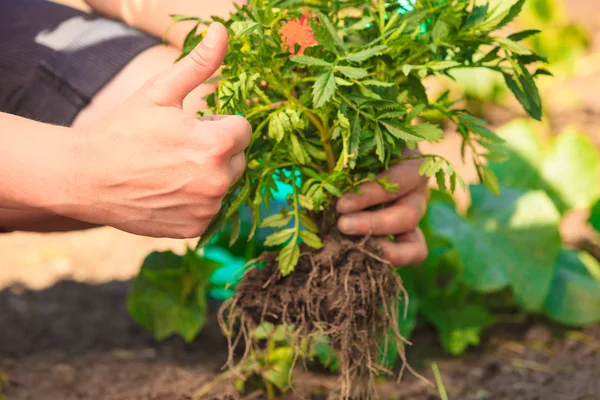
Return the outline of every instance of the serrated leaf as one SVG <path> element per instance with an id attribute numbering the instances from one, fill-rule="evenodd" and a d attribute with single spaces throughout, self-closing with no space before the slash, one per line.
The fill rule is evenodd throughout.
<path id="1" fill-rule="evenodd" d="M 335 69 L 343 74 L 347 77 L 351 79 L 361 79 L 367 76 L 368 75 L 368 71 L 364 69 L 352 67 L 344 66 L 336 66 Z"/>
<path id="2" fill-rule="evenodd" d="M 513 21 L 521 12 L 524 4 L 525 4 L 525 0 L 518 0 L 510 9 L 507 14 L 495 27 L 495 29 L 499 29 L 503 27 Z"/>
<path id="3" fill-rule="evenodd" d="M 269 122 L 268 131 L 268 136 L 272 139 L 276 140 L 277 142 L 281 142 L 285 135 L 285 129 L 281 119 L 279 117 L 279 113 L 271 115 Z"/>
<path id="4" fill-rule="evenodd" d="M 350 155 L 352 156 L 349 160 L 349 165 L 351 169 L 354 169 L 356 165 L 359 153 L 360 142 L 361 126 L 360 121 L 360 117 L 357 112 L 351 128 L 350 145 Z"/>
<path id="5" fill-rule="evenodd" d="M 285 229 L 274 233 L 268 236 L 265 241 L 265 246 L 270 247 L 275 247 L 280 245 L 284 243 L 288 240 L 294 235 L 295 231 L 292 227 L 289 229 Z"/>
<path id="6" fill-rule="evenodd" d="M 541 99 L 537 88 L 531 76 L 525 70 L 525 74 L 519 75 L 516 81 L 513 76 L 505 73 L 503 74 L 507 85 L 528 114 L 533 118 L 540 121 L 542 117 Z"/>
<path id="7" fill-rule="evenodd" d="M 330 40 L 332 40 L 340 49 L 344 50 L 345 46 L 343 42 L 338 35 L 338 31 L 333 25 L 330 19 L 326 15 L 319 11 L 317 11 L 317 15 L 321 24 L 325 27 L 329 35 Z M 314 30 L 314 25 L 319 25 L 317 24 L 311 24 Z M 316 31 L 315 34 L 316 37 Z"/>
<path id="8" fill-rule="evenodd" d="M 532 51 L 517 43 L 507 38 L 500 38 L 500 37 L 495 39 L 497 43 L 499 43 L 503 49 L 507 50 L 513 53 L 520 55 L 528 55 L 532 54 Z"/>
<path id="9" fill-rule="evenodd" d="M 303 65 L 312 66 L 317 66 L 330 67 L 333 65 L 332 64 L 324 60 L 317 58 L 309 56 L 302 55 L 300 56 L 294 56 L 290 57 L 290 60 L 296 63 Z"/>
<path id="10" fill-rule="evenodd" d="M 462 64 L 456 61 L 435 61 L 427 64 L 427 67 L 432 70 L 437 71 L 445 70 L 453 68 L 459 66 L 463 65 Z"/>
<path id="11" fill-rule="evenodd" d="M 321 240 L 315 233 L 308 231 L 300 231 L 300 237 L 306 245 L 307 245 L 312 248 L 316 249 L 320 249 L 324 246 Z"/>
<path id="12" fill-rule="evenodd" d="M 280 253 L 278 257 L 278 267 L 284 277 L 290 274 L 294 269 L 298 262 L 300 255 L 300 249 L 298 244 L 296 241 L 292 241 L 285 246 Z"/>
<path id="13" fill-rule="evenodd" d="M 246 36 L 250 34 L 261 26 L 257 22 L 251 21 L 234 21 L 230 27 L 231 29 L 237 37 L 242 37 Z"/>
<path id="14" fill-rule="evenodd" d="M 412 94 L 416 97 L 418 101 L 425 104 L 429 104 L 429 102 L 425 87 L 422 83 L 418 78 L 411 74 L 407 78 Z"/>
<path id="15" fill-rule="evenodd" d="M 389 47 L 386 45 L 380 45 L 367 49 L 363 50 L 353 54 L 346 56 L 345 59 L 354 62 L 362 62 L 370 58 L 379 54 L 383 51 Z"/>
<path id="16" fill-rule="evenodd" d="M 494 172 L 489 168 L 483 165 L 482 170 L 482 174 L 483 182 L 488 189 L 494 194 L 498 196 L 500 195 L 500 187 L 498 179 Z"/>
<path id="17" fill-rule="evenodd" d="M 261 222 L 260 227 L 263 228 L 281 228 L 289 224 L 293 216 L 290 214 L 277 213 L 266 218 Z"/>
<path id="18" fill-rule="evenodd" d="M 384 141 L 383 137 L 383 133 L 380 128 L 379 124 L 375 124 L 374 136 L 376 147 L 376 153 L 380 162 L 384 163 L 386 157 Z"/>
<path id="19" fill-rule="evenodd" d="M 230 220 L 230 244 L 229 242 L 230 247 L 233 247 L 239 238 L 241 230 L 241 220 L 240 216 L 237 212 L 236 214 L 234 214 Z"/>
<path id="20" fill-rule="evenodd" d="M 443 130 L 439 126 L 429 123 L 424 123 L 420 124 L 411 126 L 411 129 L 419 136 L 428 141 L 432 142 L 436 142 L 442 139 L 444 135 Z"/>
<path id="21" fill-rule="evenodd" d="M 343 195 L 343 194 L 338 188 L 333 185 L 329 183 L 325 183 L 323 186 L 325 190 L 337 197 L 342 197 Z"/>
<path id="22" fill-rule="evenodd" d="M 313 88 L 313 102 L 315 108 L 320 108 L 330 100 L 333 96 L 336 90 L 336 84 L 334 75 L 332 70 L 329 70 L 320 75 L 317 79 Z"/>
<path id="23" fill-rule="evenodd" d="M 372 80 L 366 80 L 361 82 L 363 85 L 368 86 L 387 87 L 391 87 L 395 86 L 395 83 L 379 81 L 380 80 L 374 80 L 370 79 Z"/>
<path id="24" fill-rule="evenodd" d="M 290 135 L 291 145 L 292 154 L 297 162 L 301 165 L 306 164 L 308 161 L 307 157 L 303 148 L 298 139 L 295 135 Z"/>
<path id="25" fill-rule="evenodd" d="M 303 213 L 300 213 L 300 221 L 302 225 L 303 226 L 308 230 L 312 232 L 316 233 L 318 232 L 318 228 L 314 222 L 310 217 Z"/>
<path id="26" fill-rule="evenodd" d="M 422 138 L 410 132 L 407 128 L 398 126 L 391 123 L 382 122 L 382 125 L 395 137 L 407 141 L 421 141 Z"/>
<path id="27" fill-rule="evenodd" d="M 344 86 L 348 87 L 356 85 L 355 84 L 355 83 L 348 81 L 342 78 L 336 77 L 335 80 L 338 86 Z"/>
<path id="28" fill-rule="evenodd" d="M 526 30 L 515 33 L 508 36 L 508 39 L 513 40 L 511 41 L 517 42 L 521 41 L 530 37 L 538 34 L 542 31 L 534 29 L 530 29 L 532 30 Z"/>

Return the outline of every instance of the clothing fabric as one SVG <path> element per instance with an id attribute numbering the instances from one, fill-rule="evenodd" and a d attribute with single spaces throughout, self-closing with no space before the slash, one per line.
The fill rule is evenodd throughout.
<path id="1" fill-rule="evenodd" d="M 0 0 L 0 111 L 56 125 L 69 126 L 77 115 L 106 84 L 132 59 L 147 48 L 160 44 L 160 40 L 149 36 L 120 22 L 44 0 Z"/>

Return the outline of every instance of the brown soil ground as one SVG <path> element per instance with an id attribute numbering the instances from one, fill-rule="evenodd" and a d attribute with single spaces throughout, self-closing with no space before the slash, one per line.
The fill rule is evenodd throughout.
<path id="1" fill-rule="evenodd" d="M 174 400 L 185 399 L 218 374 L 226 360 L 227 346 L 216 321 L 217 304 L 213 304 L 209 322 L 199 338 L 189 346 L 177 338 L 158 343 L 131 320 L 124 305 L 130 280 L 136 273 L 144 256 L 154 249 L 184 250 L 186 242 L 135 237 L 107 228 L 85 232 L 46 235 L 14 234 L 0 236 L 0 375 L 5 374 L 9 382 L 4 388 L 0 376 L 0 388 L 10 400 Z M 431 360 L 437 360 L 450 400 L 600 400 L 600 326 L 593 326 L 583 331 L 566 331 L 543 321 L 524 321 L 508 315 L 503 323 L 486 333 L 482 347 L 460 358 L 445 356 L 429 327 L 420 327 L 409 350 L 409 362 L 433 381 L 428 365 Z M 596 41 L 586 73 L 576 79 L 566 80 L 557 91 L 567 90 L 580 101 L 575 108 L 560 104 L 560 95 L 554 96 L 552 125 L 558 130 L 567 125 L 577 125 L 595 138 L 600 131 L 600 51 L 600 2 L 588 0 L 570 0 L 570 11 L 595 30 Z M 436 389 L 419 380 L 408 377 L 399 384 L 389 382 L 380 384 L 381 399 L 432 400 L 440 398 Z M 286 397 L 324 399 L 327 392 L 337 384 L 337 378 L 323 373 L 300 372 L 297 379 L 298 394 Z M 577 215 L 564 229 L 565 240 L 574 243 L 589 236 L 579 222 L 582 215 Z M 452 136 L 435 150 L 457 160 L 457 141 Z M 498 124 L 513 115 L 510 110 L 494 109 L 488 113 Z M 215 388 L 222 397 L 235 393 L 229 384 Z"/>

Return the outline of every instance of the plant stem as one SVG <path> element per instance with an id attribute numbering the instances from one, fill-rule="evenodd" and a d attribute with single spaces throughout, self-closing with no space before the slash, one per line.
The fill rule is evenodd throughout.
<path id="1" fill-rule="evenodd" d="M 305 108 L 305 114 L 307 117 L 319 132 L 326 156 L 329 170 L 332 171 L 335 169 L 336 163 L 335 155 L 334 154 L 332 144 L 327 131 L 319 117 L 309 110 Z"/>

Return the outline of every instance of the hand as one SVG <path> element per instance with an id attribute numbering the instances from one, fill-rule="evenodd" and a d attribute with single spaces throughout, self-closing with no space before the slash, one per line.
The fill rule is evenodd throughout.
<path id="1" fill-rule="evenodd" d="M 420 160 L 410 160 L 395 165 L 379 177 L 389 176 L 389 183 L 399 185 L 399 191 L 392 193 L 387 191 L 379 184 L 375 182 L 367 183 L 360 187 L 361 194 L 349 193 L 339 200 L 337 204 L 337 209 L 342 215 L 338 223 L 339 229 L 344 233 L 350 235 L 365 235 L 384 236 L 391 235 L 395 236 L 395 243 L 383 238 L 379 239 L 386 259 L 394 265 L 403 266 L 419 264 L 427 258 L 428 252 L 424 236 L 418 225 L 425 213 L 429 196 L 427 178 L 419 175 Z M 379 205 L 385 205 L 383 209 L 373 210 L 367 209 Z"/>
<path id="2" fill-rule="evenodd" d="M 199 119 L 193 114 L 182 110 L 182 103 L 187 95 L 213 75 L 223 62 L 227 51 L 228 41 L 226 28 L 220 24 L 212 24 L 201 44 L 187 57 L 164 72 L 151 79 L 116 111 L 79 134 L 79 140 L 73 151 L 78 155 L 76 170 L 71 178 L 69 198 L 64 205 L 53 211 L 65 216 L 90 223 L 105 224 L 135 234 L 154 237 L 191 238 L 200 236 L 220 209 L 222 200 L 231 185 L 242 176 L 246 165 L 244 152 L 251 138 L 251 127 L 247 120 L 238 116 L 221 116 Z"/>

